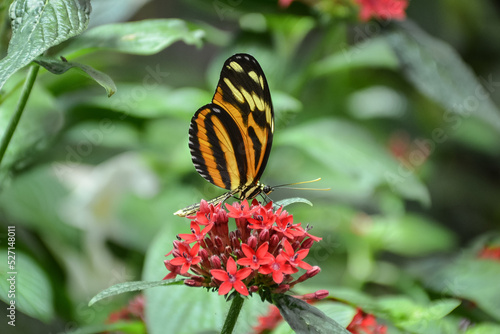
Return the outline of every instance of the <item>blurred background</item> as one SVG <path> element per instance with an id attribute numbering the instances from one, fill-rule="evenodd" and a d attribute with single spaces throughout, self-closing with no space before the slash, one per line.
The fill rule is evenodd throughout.
<path id="1" fill-rule="evenodd" d="M 321 266 L 322 272 L 298 292 L 307 293 L 326 287 L 334 297 L 335 288 L 370 296 L 397 296 L 425 309 L 438 296 L 474 301 L 473 311 L 463 303 L 449 318 L 450 323 L 500 321 L 498 262 L 488 261 L 484 270 L 468 268 L 465 259 L 478 259 L 483 248 L 497 245 L 500 222 L 500 8 L 497 1 L 437 0 L 410 1 L 404 21 L 361 21 L 351 0 L 326 0 L 295 2 L 226 0 L 204 1 L 94 0 L 89 32 L 49 51 L 51 55 L 90 65 L 112 77 L 118 90 L 110 99 L 98 84 L 75 70 L 58 76 L 41 69 L 21 122 L 11 144 L 7 161 L 1 168 L 0 217 L 2 249 L 6 249 L 7 226 L 15 226 L 19 301 L 16 332 L 99 332 L 111 313 L 125 306 L 133 294 L 124 294 L 88 307 L 87 302 L 101 290 L 119 282 L 162 279 L 167 273 L 162 263 L 177 233 L 188 233 L 189 220 L 172 215 L 180 208 L 224 193 L 198 175 L 192 164 L 188 146 L 188 127 L 194 112 L 212 99 L 223 62 L 234 53 L 250 53 L 260 62 L 270 86 L 276 121 L 273 148 L 261 182 L 273 185 L 323 178 L 312 186 L 332 190 L 316 191 L 278 189 L 270 195 L 273 201 L 295 196 L 306 198 L 315 205 L 295 204 L 287 207 L 297 222 L 314 226 L 313 233 L 324 240 L 311 250 L 312 264 Z M 173 333 L 187 333 L 218 328 L 225 315 L 225 301 L 200 289 L 169 287 L 146 292 L 146 318 L 151 333 L 162 333 L 161 321 L 170 320 Z M 100 37 L 90 29 L 113 23 L 140 22 L 153 19 L 169 19 L 162 38 L 147 40 L 142 51 L 130 52 L 91 43 Z M 7 82 L 0 109 L 2 132 L 19 96 L 18 82 L 27 74 L 22 70 Z M 256 314 L 266 311 L 257 299 L 240 324 L 243 333 L 256 323 Z M 385 317 L 392 333 L 405 332 L 391 312 L 374 305 L 370 311 Z M 446 271 L 438 271 L 450 263 L 461 264 Z M 6 250 L 2 250 L 2 269 L 6 262 Z"/>

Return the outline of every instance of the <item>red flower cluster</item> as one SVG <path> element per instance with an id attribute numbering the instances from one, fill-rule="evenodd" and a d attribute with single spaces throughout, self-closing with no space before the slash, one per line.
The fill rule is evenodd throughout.
<path id="1" fill-rule="evenodd" d="M 479 258 L 484 259 L 489 259 L 493 260 L 500 261 L 500 246 L 485 246 L 480 252 L 478 256 Z"/>
<path id="2" fill-rule="evenodd" d="M 174 241 L 174 249 L 166 255 L 174 255 L 173 260 L 165 260 L 165 266 L 171 272 L 163 279 L 172 279 L 179 275 L 189 277 L 183 282 L 190 286 L 199 286 L 218 289 L 220 295 L 225 295 L 233 289 L 246 297 L 251 292 L 269 291 L 276 293 L 284 293 L 296 284 L 316 275 L 321 269 L 303 261 L 313 243 L 322 240 L 308 233 L 309 228 L 303 229 L 300 223 L 294 225 L 292 216 L 281 207 L 274 213 L 271 202 L 264 206 L 254 200 L 250 206 L 246 200 L 240 203 L 236 202 L 231 205 L 225 204 L 228 211 L 222 209 L 220 204 L 214 207 L 202 199 L 199 211 L 194 216 L 188 217 L 191 221 L 191 234 L 178 234 L 178 240 Z M 229 232 L 228 218 L 235 218 L 236 230 Z M 299 271 L 298 267 L 307 271 L 295 281 L 291 275 Z"/>
<path id="3" fill-rule="evenodd" d="M 358 307 L 357 312 L 349 325 L 348 324 L 347 330 L 354 334 L 385 334 L 387 331 L 387 327 L 384 325 L 378 324 L 375 317 L 371 314 L 366 313 L 359 308 Z"/>
<path id="4" fill-rule="evenodd" d="M 139 320 L 144 321 L 144 297 L 141 293 L 132 299 L 127 306 L 123 308 L 118 311 L 111 313 L 108 318 L 108 323 L 113 323 L 124 320 Z"/>
<path id="5" fill-rule="evenodd" d="M 404 20 L 406 16 L 405 11 L 408 5 L 408 0 L 354 0 L 359 4 L 360 8 L 360 19 L 363 21 L 367 21 L 371 18 L 387 20 Z"/>

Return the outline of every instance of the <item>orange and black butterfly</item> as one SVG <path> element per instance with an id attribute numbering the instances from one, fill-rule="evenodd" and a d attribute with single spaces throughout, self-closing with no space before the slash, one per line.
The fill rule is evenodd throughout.
<path id="1" fill-rule="evenodd" d="M 269 88 L 263 71 L 256 59 L 249 54 L 235 54 L 225 61 L 216 90 L 211 103 L 200 108 L 192 118 L 189 130 L 189 146 L 194 166 L 200 175 L 212 184 L 230 191 L 208 202 L 215 205 L 233 196 L 238 196 L 241 200 L 254 198 L 261 193 L 268 194 L 274 191 L 272 187 L 261 184 L 259 180 L 266 166 L 272 143 L 274 127 L 274 113 Z M 179 216 L 186 216 L 194 214 L 199 208 L 199 203 L 173 213 Z"/>

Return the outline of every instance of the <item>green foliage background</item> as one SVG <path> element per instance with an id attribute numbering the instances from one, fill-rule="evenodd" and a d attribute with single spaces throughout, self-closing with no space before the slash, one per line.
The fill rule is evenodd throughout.
<path id="1" fill-rule="evenodd" d="M 270 196 L 275 200 L 298 196 L 308 198 L 315 206 L 300 204 L 287 207 L 297 222 L 314 225 L 313 233 L 324 240 L 310 251 L 309 262 L 322 268 L 322 273 L 306 283 L 296 294 L 328 289 L 336 301 L 316 305 L 339 323 L 347 327 L 358 306 L 373 313 L 395 333 L 500 333 L 500 261 L 477 259 L 484 245 L 499 246 L 500 203 L 500 35 L 499 6 L 495 1 L 439 0 L 411 1 L 406 22 L 359 23 L 344 1 L 319 1 L 315 7 L 296 2 L 284 10 L 274 1 L 125 1 L 93 1 L 88 31 L 61 44 L 59 39 L 36 46 L 36 55 L 45 52 L 36 62 L 51 70 L 41 69 L 23 115 L 0 167 L 1 299 L 6 302 L 7 226 L 16 226 L 17 302 L 17 325 L 14 332 L 101 332 L 110 313 L 124 306 L 132 295 L 128 294 L 87 306 L 93 295 L 117 282 L 160 279 L 167 275 L 162 261 L 177 233 L 187 233 L 189 220 L 171 215 L 178 209 L 223 193 L 195 173 L 188 149 L 188 127 L 195 110 L 211 100 L 224 59 L 238 52 L 251 53 L 265 70 L 275 107 L 276 127 L 272 151 L 262 182 L 273 185 L 323 178 L 316 186 L 330 191 L 277 190 Z M 170 331 L 183 334 L 221 329 L 228 304 L 218 295 L 180 285 L 147 289 L 146 319 L 149 333 L 163 333 L 167 323 Z M 17 103 L 27 68 L 7 74 L 7 64 L 28 65 L 33 59 L 14 59 L 11 52 L 1 61 L 0 132 L 2 137 Z M 256 298 L 246 302 L 236 332 L 246 332 L 268 308 Z M 7 1 L 1 3 L 1 52 L 6 55 L 10 32 Z M 142 324 L 135 322 L 114 327 L 129 333 L 144 333 Z M 290 333 L 285 323 L 275 332 Z M 12 331 L 3 317 L 0 328 Z M 76 26 L 74 36 L 85 29 Z"/>

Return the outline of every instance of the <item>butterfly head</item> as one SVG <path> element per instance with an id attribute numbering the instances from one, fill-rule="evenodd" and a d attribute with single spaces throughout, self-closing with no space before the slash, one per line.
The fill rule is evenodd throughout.
<path id="1" fill-rule="evenodd" d="M 261 189 L 264 194 L 268 195 L 272 192 L 274 191 L 274 187 L 272 187 L 268 185 L 262 185 L 261 183 Z"/>

